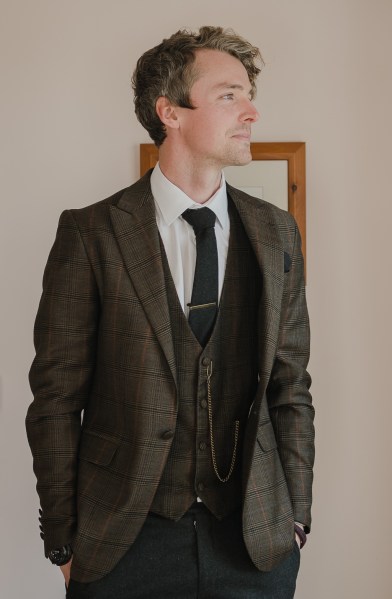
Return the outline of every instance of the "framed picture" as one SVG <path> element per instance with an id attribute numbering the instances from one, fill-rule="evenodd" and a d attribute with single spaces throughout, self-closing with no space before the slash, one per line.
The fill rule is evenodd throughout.
<path id="1" fill-rule="evenodd" d="M 225 169 L 225 177 L 230 184 L 246 192 L 276 205 L 290 212 L 296 220 L 301 234 L 303 255 L 306 263 L 306 182 L 305 159 L 305 142 L 256 142 L 251 144 L 252 162 L 246 166 L 236 167 L 229 167 Z M 140 171 L 141 177 L 149 169 L 154 167 L 158 159 L 158 150 L 154 144 L 140 144 Z"/>

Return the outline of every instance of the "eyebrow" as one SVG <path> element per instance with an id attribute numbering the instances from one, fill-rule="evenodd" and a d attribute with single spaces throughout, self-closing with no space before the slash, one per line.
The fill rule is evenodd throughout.
<path id="1" fill-rule="evenodd" d="M 214 89 L 220 90 L 218 89 L 237 89 L 244 90 L 244 86 L 243 86 L 239 84 L 233 84 L 226 82 L 225 82 L 214 85 Z"/>
<path id="2" fill-rule="evenodd" d="M 222 82 L 215 85 L 213 88 L 214 91 L 227 90 L 233 89 L 233 90 L 237 89 L 241 91 L 246 91 L 243 85 L 226 82 Z M 254 89 L 250 88 L 248 93 L 253 96 L 253 90 Z"/>

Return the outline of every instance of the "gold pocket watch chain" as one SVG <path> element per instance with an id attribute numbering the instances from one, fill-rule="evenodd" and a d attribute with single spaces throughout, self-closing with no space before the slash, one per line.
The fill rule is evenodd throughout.
<path id="1" fill-rule="evenodd" d="M 237 420 L 235 421 L 234 446 L 231 463 L 228 473 L 225 477 L 221 476 L 218 470 L 216 458 L 215 444 L 213 434 L 212 404 L 211 382 L 212 372 L 212 360 L 207 368 L 207 395 L 209 428 L 210 434 L 211 454 L 214 471 L 218 479 L 223 483 L 227 482 L 230 478 L 234 469 L 237 452 L 240 422 Z"/>

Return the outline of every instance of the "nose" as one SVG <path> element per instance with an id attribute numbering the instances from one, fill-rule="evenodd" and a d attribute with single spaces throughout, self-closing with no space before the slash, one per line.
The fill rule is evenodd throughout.
<path id="1" fill-rule="evenodd" d="M 244 108 L 241 116 L 241 120 L 244 122 L 251 122 L 251 123 L 255 122 L 259 120 L 260 116 L 252 100 L 246 98 Z"/>

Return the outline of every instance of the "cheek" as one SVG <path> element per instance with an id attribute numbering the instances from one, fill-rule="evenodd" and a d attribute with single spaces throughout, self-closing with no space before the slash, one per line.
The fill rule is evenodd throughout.
<path id="1" fill-rule="evenodd" d="M 188 131 L 192 137 L 194 141 L 198 141 L 202 143 L 203 141 L 207 141 L 213 139 L 218 136 L 221 128 L 217 122 L 212 115 L 198 115 L 198 118 L 193 121 Z"/>
<path id="2" fill-rule="evenodd" d="M 227 118 L 227 116 L 224 111 L 216 109 L 212 107 L 206 108 L 197 108 L 194 112 L 194 122 L 195 128 L 199 127 L 210 128 L 219 128 Z"/>
<path id="3" fill-rule="evenodd" d="M 211 108 L 204 110 L 199 108 L 187 115 L 188 118 L 184 121 L 183 128 L 184 138 L 194 147 L 207 148 L 218 144 L 223 145 L 226 140 L 227 132 L 233 127 L 233 123 L 226 113 L 221 110 L 218 111 Z"/>

